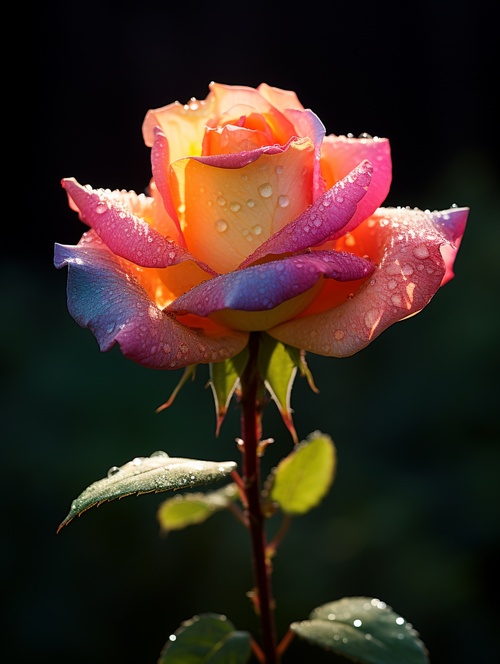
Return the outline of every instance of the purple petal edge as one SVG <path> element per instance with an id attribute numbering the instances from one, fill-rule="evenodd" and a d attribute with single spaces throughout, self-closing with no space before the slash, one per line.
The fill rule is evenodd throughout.
<path id="1" fill-rule="evenodd" d="M 364 278 L 373 271 L 374 265 L 370 261 L 346 252 L 316 251 L 293 256 L 221 275 L 203 283 L 181 296 L 165 309 L 167 311 L 181 314 L 190 313 L 205 317 L 216 311 L 226 309 L 248 311 L 260 311 L 269 310 L 313 287 L 321 277 L 343 281 L 352 281 Z"/>

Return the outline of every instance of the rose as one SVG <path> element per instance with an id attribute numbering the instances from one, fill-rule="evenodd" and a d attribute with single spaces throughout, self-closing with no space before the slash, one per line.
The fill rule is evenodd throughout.
<path id="1" fill-rule="evenodd" d="M 73 178 L 62 180 L 71 206 L 90 228 L 76 246 L 56 245 L 55 266 L 68 266 L 68 309 L 79 325 L 92 329 L 103 351 L 118 343 L 126 356 L 145 366 L 166 369 L 220 361 L 236 355 L 246 346 L 250 331 L 262 331 L 291 346 L 326 356 L 348 356 L 362 349 L 390 325 L 420 311 L 453 275 L 452 268 L 468 215 L 467 207 L 433 212 L 404 208 L 381 208 L 391 182 L 390 144 L 386 138 L 327 136 L 318 116 L 303 107 L 294 93 L 262 84 L 256 89 L 212 83 L 206 100 L 175 103 L 148 112 L 143 125 L 144 140 L 151 149 L 152 177 L 147 195 L 83 187 Z"/>

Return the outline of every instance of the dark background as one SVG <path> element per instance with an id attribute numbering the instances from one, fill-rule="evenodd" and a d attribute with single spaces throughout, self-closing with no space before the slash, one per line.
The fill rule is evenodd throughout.
<path id="1" fill-rule="evenodd" d="M 467 231 L 456 264 L 456 276 L 420 315 L 390 329 L 357 356 L 341 360 L 307 356 L 321 394 L 313 395 L 303 380 L 297 380 L 292 397 L 297 430 L 302 438 L 317 428 L 330 434 L 336 442 L 340 464 L 333 489 L 318 509 L 295 521 L 276 558 L 274 578 L 279 632 L 322 603 L 351 595 L 377 596 L 414 624 L 430 651 L 432 664 L 493 663 L 498 641 L 498 600 L 492 584 L 499 557 L 499 425 L 498 170 L 497 166 L 498 110 L 493 101 L 498 60 L 492 2 L 474 2 L 253 4 L 134 3 L 105 1 L 80 3 L 54 2 L 29 14 L 31 33 L 15 27 L 18 47 L 12 63 L 26 62 L 17 78 L 23 101 L 7 94 L 4 141 L 24 135 L 5 194 L 17 202 L 5 211 L 0 276 L 4 317 L 0 328 L 3 521 L 2 533 L 3 647 L 8 662 L 153 664 L 169 634 L 195 613 L 213 611 L 226 614 L 239 629 L 258 629 L 246 594 L 252 584 L 246 533 L 228 513 L 217 514 L 203 525 L 161 538 L 154 513 L 165 495 L 130 498 L 93 509 L 55 536 L 73 498 L 113 466 L 164 448 L 170 455 L 237 461 L 238 412 L 233 404 L 218 440 L 207 370 L 201 366 L 195 382 L 187 384 L 169 411 L 154 415 L 183 374 L 149 371 L 123 358 L 117 349 L 101 355 L 92 334 L 79 328 L 66 311 L 65 272 L 52 267 L 53 242 L 75 243 L 85 229 L 68 207 L 59 179 L 71 176 L 97 187 L 144 190 L 150 178 L 149 151 L 142 143 L 141 126 L 146 110 L 172 102 L 207 97 L 209 81 L 256 86 L 261 82 L 296 91 L 303 104 L 316 112 L 330 133 L 366 132 L 391 139 L 394 178 L 387 204 L 444 210 L 454 204 L 471 207 Z M 267 470 L 291 449 L 291 441 L 274 408 L 267 408 L 263 433 L 276 439 L 263 463 Z M 342 661 L 295 640 L 283 662 Z"/>

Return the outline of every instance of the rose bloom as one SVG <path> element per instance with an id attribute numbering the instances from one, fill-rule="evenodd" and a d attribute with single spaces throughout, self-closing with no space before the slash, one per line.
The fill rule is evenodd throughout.
<path id="1" fill-rule="evenodd" d="M 452 267 L 468 216 L 467 207 L 432 212 L 415 209 L 380 207 L 388 193 L 392 176 L 389 141 L 384 138 L 325 135 L 325 127 L 312 111 L 303 107 L 294 93 L 261 84 L 257 89 L 212 83 L 206 100 L 175 103 L 147 112 L 143 125 L 144 141 L 151 149 L 152 177 L 146 194 L 90 188 L 71 178 L 62 180 L 71 207 L 89 228 L 76 246 L 56 245 L 55 266 L 68 266 L 68 309 L 76 321 L 93 332 L 103 352 L 118 342 L 124 355 L 149 368 L 168 369 L 221 361 L 238 354 L 247 344 L 250 331 L 264 331 L 285 344 L 321 355 L 339 357 L 352 355 L 374 340 L 387 327 L 420 311 L 453 275 Z"/>

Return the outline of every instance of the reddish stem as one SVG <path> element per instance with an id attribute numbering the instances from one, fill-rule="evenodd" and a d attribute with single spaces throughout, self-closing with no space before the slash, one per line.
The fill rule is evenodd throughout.
<path id="1" fill-rule="evenodd" d="M 256 603 L 260 619 L 262 636 L 263 664 L 279 664 L 280 658 L 277 652 L 277 648 L 273 598 L 272 593 L 270 564 L 266 556 L 266 548 L 265 519 L 261 507 L 260 470 L 260 459 L 258 453 L 258 446 L 261 438 L 262 392 L 262 384 L 257 365 L 259 345 L 259 334 L 251 333 L 249 343 L 249 359 L 240 381 L 241 424 L 243 463 L 243 478 L 247 505 L 246 514 L 251 538 L 253 567 L 256 590 Z"/>

